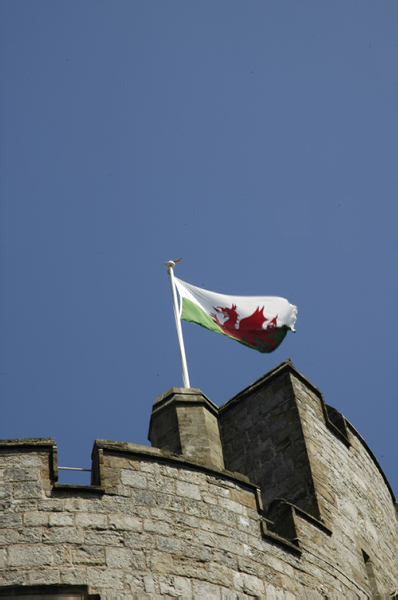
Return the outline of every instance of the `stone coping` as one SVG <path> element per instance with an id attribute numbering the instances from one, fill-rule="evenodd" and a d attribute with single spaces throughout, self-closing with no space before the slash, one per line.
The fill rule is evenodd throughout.
<path id="1" fill-rule="evenodd" d="M 173 387 L 156 398 L 153 407 L 153 413 L 158 411 L 169 402 L 173 402 L 192 404 L 205 404 L 214 415 L 218 416 L 219 409 L 199 388 L 181 388 Z"/>

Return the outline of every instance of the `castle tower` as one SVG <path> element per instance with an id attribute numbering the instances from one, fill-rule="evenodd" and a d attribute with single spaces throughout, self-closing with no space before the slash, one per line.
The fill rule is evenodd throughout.
<path id="1" fill-rule="evenodd" d="M 92 456 L 92 484 L 87 486 L 58 484 L 56 441 L 50 438 L 0 441 L 0 500 L 2 508 L 2 535 L 0 549 L 0 597 L 15 598 L 69 598 L 232 597 L 392 597 L 398 586 L 398 537 L 397 510 L 394 495 L 381 469 L 365 441 L 344 417 L 325 403 L 321 393 L 286 360 L 218 409 L 200 390 L 173 388 L 154 401 L 149 434 L 152 447 L 126 442 L 95 440 Z"/>

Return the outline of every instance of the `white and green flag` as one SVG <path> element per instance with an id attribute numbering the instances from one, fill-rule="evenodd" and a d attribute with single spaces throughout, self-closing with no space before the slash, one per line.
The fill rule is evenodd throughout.
<path id="1" fill-rule="evenodd" d="M 222 334 L 232 338 L 239 342 L 263 353 L 272 352 L 281 343 L 289 329 L 294 332 L 297 312 L 297 307 L 291 304 L 285 298 L 269 296 L 231 296 L 207 291 L 174 278 L 175 284 L 180 296 L 179 318 L 183 320 L 198 324 L 214 332 Z"/>

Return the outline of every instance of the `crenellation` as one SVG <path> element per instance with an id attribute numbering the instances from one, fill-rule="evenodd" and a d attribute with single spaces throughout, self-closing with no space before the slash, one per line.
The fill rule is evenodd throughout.
<path id="1" fill-rule="evenodd" d="M 40 590 L 79 586 L 103 598 L 127 598 L 176 596 L 253 597 L 366 597 L 389 594 L 398 586 L 396 506 L 394 496 L 376 460 L 356 430 L 338 412 L 325 404 L 321 393 L 286 361 L 218 409 L 198 389 L 187 395 L 176 387 L 154 404 L 156 415 L 152 420 L 152 435 L 162 440 L 163 448 L 140 446 L 132 443 L 95 440 L 92 456 L 92 486 L 57 484 L 57 456 L 55 442 L 50 438 L 0 441 L 0 494 L 3 500 L 0 559 L 0 585 L 12 591 L 18 586 L 40 586 Z M 178 453 L 171 453 L 167 438 L 170 432 L 182 442 Z M 164 429 L 159 415 L 167 408 L 172 428 Z M 199 446 L 208 434 L 204 455 Z"/>

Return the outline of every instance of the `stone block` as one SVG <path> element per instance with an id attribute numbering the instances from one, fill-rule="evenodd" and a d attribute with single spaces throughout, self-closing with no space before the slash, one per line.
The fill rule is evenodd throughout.
<path id="1" fill-rule="evenodd" d="M 72 512 L 84 512 L 89 509 L 87 509 L 87 504 L 91 501 L 87 501 L 83 499 L 77 498 L 69 498 L 65 499 L 64 507 L 65 511 Z M 99 503 L 97 504 L 101 504 L 103 503 Z"/>
<path id="2" fill-rule="evenodd" d="M 161 536 L 157 536 L 157 546 L 158 550 L 175 554 L 184 554 L 184 543 L 179 540 L 171 538 Z"/>
<path id="3" fill-rule="evenodd" d="M 108 525 L 108 520 L 106 515 L 100 514 L 93 514 L 85 513 L 79 512 L 81 513 L 76 514 L 75 521 L 77 526 L 94 529 L 107 529 Z"/>
<path id="4" fill-rule="evenodd" d="M 13 497 L 16 499 L 20 499 L 24 498 L 28 499 L 37 498 L 42 498 L 42 487 L 41 483 L 35 482 L 16 482 L 13 486 Z"/>
<path id="5" fill-rule="evenodd" d="M 55 568 L 56 569 L 29 570 L 28 575 L 28 581 L 30 585 L 52 585 L 60 583 L 60 574 L 59 570 Z"/>
<path id="6" fill-rule="evenodd" d="M 153 475 L 159 475 L 160 471 L 159 464 L 155 462 L 141 462 L 140 465 L 140 470 L 143 472 L 149 473 Z"/>
<path id="7" fill-rule="evenodd" d="M 224 565 L 220 565 L 216 563 L 212 562 L 208 567 L 209 581 L 212 583 L 221 585 L 227 587 L 231 587 L 233 582 L 231 569 Z"/>
<path id="8" fill-rule="evenodd" d="M 222 597 L 222 592 L 220 587 L 207 581 L 198 581 L 192 580 L 193 598 L 203 599 L 207 598 L 212 599 L 217 599 Z M 236 598 L 236 592 L 233 597 Z"/>
<path id="9" fill-rule="evenodd" d="M 63 511 L 64 509 L 64 504 L 63 500 L 59 499 L 43 499 L 38 501 L 38 505 L 37 507 L 39 511 L 58 512 Z"/>
<path id="10" fill-rule="evenodd" d="M 239 556 L 238 559 L 238 565 L 239 571 L 253 575 L 257 575 L 257 571 L 256 564 L 254 561 L 249 559 L 245 557 Z"/>
<path id="11" fill-rule="evenodd" d="M 10 509 L 17 514 L 22 513 L 29 511 L 37 511 L 37 500 L 33 499 L 13 499 L 10 504 Z"/>
<path id="12" fill-rule="evenodd" d="M 110 547 L 105 549 L 106 557 L 106 563 L 108 567 L 113 568 L 125 569 L 144 570 L 145 566 L 144 556 L 142 552 L 136 551 L 129 548 L 114 548 Z"/>
<path id="13" fill-rule="evenodd" d="M 73 523 L 73 518 L 74 517 L 69 514 L 63 512 L 61 513 L 51 513 L 49 516 L 49 526 L 51 527 L 56 526 L 60 527 L 69 526 L 69 527 L 73 526 L 74 522 Z"/>
<path id="14" fill-rule="evenodd" d="M 147 489 L 147 477 L 146 473 L 144 473 L 132 470 L 127 470 L 123 469 L 121 472 L 121 480 L 124 485 L 142 489 Z"/>
<path id="15" fill-rule="evenodd" d="M 151 513 L 149 508 L 145 506 L 135 506 L 134 508 L 134 512 L 137 517 L 141 519 L 148 519 L 151 517 Z"/>
<path id="16" fill-rule="evenodd" d="M 123 515 L 109 515 L 108 520 L 109 518 L 109 528 L 112 529 L 132 531 L 141 532 L 142 530 L 142 523 L 141 519 Z"/>
<path id="17" fill-rule="evenodd" d="M 229 510 L 229 511 L 237 513 L 239 515 L 246 515 L 247 513 L 246 509 L 245 508 L 242 504 L 228 498 L 226 498 L 222 501 L 222 505 L 223 509 Z"/>
<path id="18" fill-rule="evenodd" d="M 39 479 L 39 470 L 30 468 L 10 468 L 4 470 L 4 482 L 22 482 L 33 481 L 37 482 Z"/>
<path id="19" fill-rule="evenodd" d="M 172 534 L 172 529 L 169 523 L 164 521 L 156 520 L 154 521 L 150 519 L 144 519 L 144 531 L 148 533 L 161 534 L 159 535 L 168 536 Z"/>
<path id="20" fill-rule="evenodd" d="M 72 550 L 73 546 L 69 546 L 68 544 L 57 544 L 52 546 L 53 560 L 53 565 L 64 565 L 71 564 L 72 560 Z"/>
<path id="21" fill-rule="evenodd" d="M 11 485 L 2 483 L 1 485 L 0 483 L 0 500 L 8 499 L 11 498 Z"/>
<path id="22" fill-rule="evenodd" d="M 169 554 L 165 552 L 155 551 L 149 553 L 147 557 L 147 566 L 150 572 L 165 573 L 172 573 L 174 568 L 173 565 L 173 557 Z"/>
<path id="23" fill-rule="evenodd" d="M 0 530 L 0 546 L 9 546 L 9 545 L 17 543 L 18 539 L 18 531 L 16 530 L 7 529 L 4 529 Z"/>
<path id="24" fill-rule="evenodd" d="M 264 596 L 265 592 L 264 584 L 261 579 L 255 576 L 244 573 L 238 573 L 233 573 L 233 583 L 235 589 L 244 593 L 255 596 L 260 597 Z"/>
<path id="25" fill-rule="evenodd" d="M 218 536 L 217 541 L 217 548 L 218 548 L 227 552 L 230 552 L 236 555 L 243 555 L 244 551 L 243 544 L 237 541 L 230 538 L 227 538 L 223 536 Z"/>
<path id="26" fill-rule="evenodd" d="M 131 487 L 118 484 L 116 487 L 116 492 L 118 496 L 129 497 L 131 496 Z"/>
<path id="27" fill-rule="evenodd" d="M 238 570 L 238 565 L 237 556 L 227 550 L 221 550 L 215 549 L 213 556 L 213 562 L 217 564 L 222 564 L 233 570 Z"/>
<path id="28" fill-rule="evenodd" d="M 123 571 L 115 569 L 106 568 L 88 567 L 87 570 L 87 581 L 88 585 L 92 586 L 96 589 L 101 588 L 115 592 L 124 588 L 123 579 Z"/>
<path id="29" fill-rule="evenodd" d="M 173 556 L 173 570 L 171 571 L 174 575 L 178 575 L 183 577 L 187 577 L 191 579 L 208 580 L 207 564 L 195 561 L 192 560 L 184 556 Z"/>
<path id="30" fill-rule="evenodd" d="M 199 527 L 199 520 L 197 517 L 180 513 L 176 513 L 174 516 L 174 521 L 175 525 L 183 526 L 190 529 L 195 529 Z"/>
<path id="31" fill-rule="evenodd" d="M 229 526 L 235 526 L 237 521 L 237 517 L 235 513 L 229 510 L 219 507 L 213 506 L 209 506 L 209 518 L 213 520 Z"/>
<path id="32" fill-rule="evenodd" d="M 23 517 L 25 526 L 30 527 L 46 526 L 50 516 L 46 513 L 35 511 L 26 512 Z"/>
<path id="33" fill-rule="evenodd" d="M 125 575 L 125 581 L 130 591 L 142 594 L 145 592 L 145 583 L 143 574 L 126 572 Z"/>
<path id="34" fill-rule="evenodd" d="M 84 545 L 79 547 L 72 550 L 72 556 L 73 564 L 105 565 L 105 552 L 103 546 L 92 546 L 94 545 L 86 546 Z"/>
<path id="35" fill-rule="evenodd" d="M 85 500 L 86 509 L 88 513 L 101 514 L 111 514 L 118 513 L 120 509 L 118 503 L 108 501 L 105 497 L 104 499 L 100 500 Z"/>
<path id="36" fill-rule="evenodd" d="M 40 468 L 48 466 L 48 455 L 41 455 L 30 453 L 32 454 L 25 454 L 20 456 L 20 465 L 22 468 L 33 467 Z"/>
<path id="37" fill-rule="evenodd" d="M 84 533 L 84 545 L 117 546 L 123 543 L 123 535 L 118 531 L 107 531 L 86 530 Z"/>
<path id="38" fill-rule="evenodd" d="M 173 494 L 169 494 L 157 493 L 157 500 L 159 508 L 164 508 L 168 510 L 174 510 L 182 512 L 183 510 L 183 504 L 182 500 L 177 498 Z"/>
<path id="39" fill-rule="evenodd" d="M 22 527 L 22 515 L 18 514 L 8 513 L 0 516 L 0 527 L 1 529 L 6 528 L 18 528 Z"/>
<path id="40" fill-rule="evenodd" d="M 8 550 L 8 563 L 10 567 L 27 566 L 33 566 L 50 565 L 52 556 L 51 549 L 47 546 L 40 544 L 35 544 L 33 545 L 20 545 L 10 546 Z"/>
<path id="41" fill-rule="evenodd" d="M 25 529 L 19 530 L 19 533 L 17 541 L 19 544 L 28 543 L 26 544 L 38 543 L 42 541 L 42 532 L 41 528 L 29 528 Z"/>
<path id="42" fill-rule="evenodd" d="M 217 542 L 217 534 L 213 533 L 214 529 L 212 528 L 208 531 L 199 530 L 195 531 L 195 539 L 196 543 L 211 547 L 215 547 Z M 222 535 L 226 534 L 228 532 L 225 530 L 223 530 Z M 203 527 L 203 522 L 202 525 Z"/>
<path id="43" fill-rule="evenodd" d="M 238 530 L 249 534 L 254 536 L 259 534 L 260 529 L 260 520 L 256 518 L 256 520 L 246 517 L 239 516 L 237 520 L 237 524 Z"/>
<path id="44" fill-rule="evenodd" d="M 152 598 L 153 594 L 157 594 L 159 591 L 158 575 L 149 574 L 145 574 L 144 579 L 145 591 L 150 594 Z"/>
<path id="45" fill-rule="evenodd" d="M 199 486 L 203 486 L 207 488 L 207 478 L 208 476 L 203 473 L 199 471 L 193 471 L 188 468 L 180 468 L 176 474 L 177 479 L 190 483 L 193 483 Z"/>
<path id="46" fill-rule="evenodd" d="M 211 548 L 202 545 L 196 544 L 186 544 L 185 555 L 186 557 L 197 560 L 203 562 L 209 562 L 212 558 L 212 552 Z"/>
<path id="47" fill-rule="evenodd" d="M 60 568 L 60 580 L 62 584 L 77 585 L 81 585 L 85 583 L 85 572 L 83 569 L 72 567 L 68 568 Z"/>
<path id="48" fill-rule="evenodd" d="M 160 593 L 163 595 L 168 595 L 174 597 L 185 597 L 187 598 L 192 597 L 192 591 L 191 584 L 190 580 L 182 577 L 168 576 L 164 576 L 160 575 L 159 578 Z"/>
<path id="49" fill-rule="evenodd" d="M 205 503 L 209 504 L 218 505 L 218 499 L 209 493 L 201 492 L 202 499 Z"/>
<path id="50" fill-rule="evenodd" d="M 176 494 L 185 498 L 197 500 L 201 500 L 201 496 L 200 491 L 198 485 L 176 480 Z"/>
<path id="51" fill-rule="evenodd" d="M 21 569 L 9 569 L 3 574 L 2 579 L 2 587 L 14 585 L 25 585 L 27 577 L 25 570 Z"/>
<path id="52" fill-rule="evenodd" d="M 207 505 L 202 502 L 190 499 L 184 499 L 183 504 L 186 514 L 191 515 L 202 518 L 207 518 L 209 515 L 209 505 Z"/>
<path id="53" fill-rule="evenodd" d="M 152 534 L 133 533 L 125 531 L 124 534 L 124 542 L 125 546 L 138 550 L 151 550 L 155 547 L 156 539 Z"/>
<path id="54" fill-rule="evenodd" d="M 132 495 L 133 501 L 135 505 L 154 506 L 156 505 L 156 501 L 155 492 L 146 490 L 133 490 Z"/>
<path id="55" fill-rule="evenodd" d="M 164 493 L 173 494 L 175 493 L 175 478 L 158 475 L 153 475 L 151 474 L 147 476 L 148 483 L 148 487 L 156 491 L 160 491 Z"/>
<path id="56" fill-rule="evenodd" d="M 82 530 L 74 527 L 68 527 L 53 527 L 43 532 L 43 542 L 47 544 L 56 544 L 69 543 L 78 544 L 82 543 L 83 537 Z"/>

